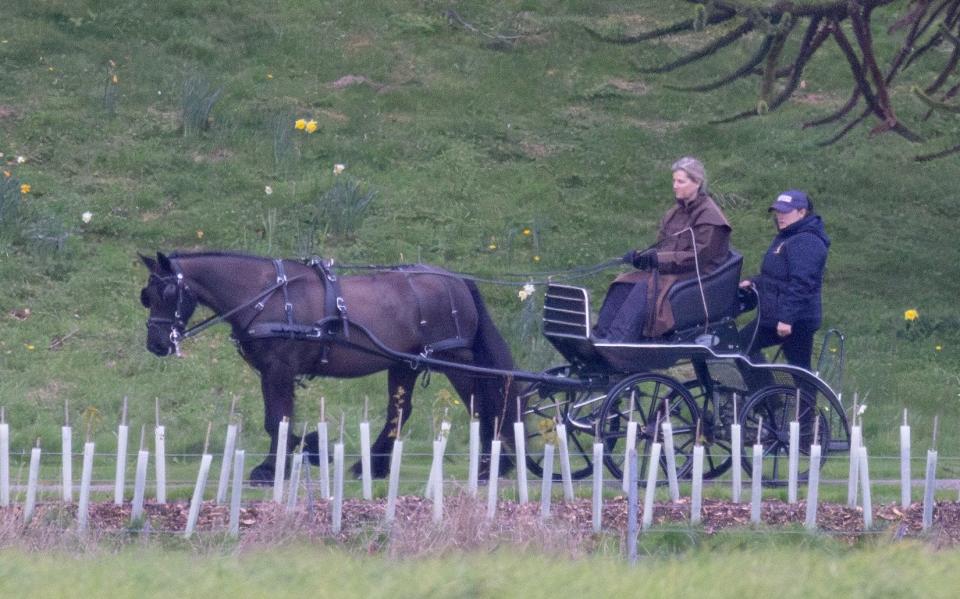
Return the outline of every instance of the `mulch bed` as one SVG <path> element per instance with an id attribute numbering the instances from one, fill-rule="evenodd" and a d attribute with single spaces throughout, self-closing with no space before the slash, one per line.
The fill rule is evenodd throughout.
<path id="1" fill-rule="evenodd" d="M 279 540 L 289 538 L 368 544 L 372 553 L 396 543 L 405 553 L 427 547 L 468 548 L 508 542 L 525 544 L 544 543 L 555 548 L 586 550 L 597 540 L 592 531 L 591 501 L 587 499 L 552 503 L 550 519 L 541 520 L 539 503 L 520 504 L 510 501 L 500 501 L 495 519 L 486 519 L 486 501 L 457 495 L 444 498 L 444 522 L 435 526 L 432 521 L 432 501 L 411 495 L 398 499 L 394 524 L 384 524 L 385 500 L 346 500 L 343 505 L 341 531 L 335 535 L 331 529 L 331 501 L 317 501 L 308 506 L 302 503 L 292 513 L 272 502 L 249 503 L 242 507 L 239 520 L 241 539 Z M 882 534 L 891 539 L 922 538 L 939 548 L 960 544 L 960 502 L 939 502 L 934 509 L 933 528 L 927 533 L 922 532 L 922 506 L 919 502 L 904 510 L 897 504 L 874 505 L 874 526 L 871 535 Z M 144 522 L 131 527 L 130 504 L 92 503 L 88 519 L 89 536 L 102 536 L 137 533 L 140 537 L 155 534 L 180 535 L 185 530 L 189 503 L 146 504 Z M 690 502 L 685 498 L 678 502 L 655 504 L 654 525 L 660 529 L 681 529 L 710 535 L 725 531 L 752 530 L 749 503 L 739 504 L 716 500 L 704 500 L 701 525 L 689 528 Z M 21 506 L 0 509 L 0 546 L 13 544 L 19 539 L 76 529 L 76 504 L 45 503 L 38 505 L 30 525 L 23 526 Z M 818 531 L 854 543 L 865 535 L 862 510 L 824 502 L 818 508 Z M 805 519 L 805 503 L 789 504 L 776 500 L 763 502 L 761 530 L 800 529 Z M 229 506 L 204 502 L 197 524 L 197 536 L 222 535 L 228 530 Z M 602 522 L 604 532 L 625 538 L 627 525 L 627 500 L 619 497 L 604 502 Z"/>

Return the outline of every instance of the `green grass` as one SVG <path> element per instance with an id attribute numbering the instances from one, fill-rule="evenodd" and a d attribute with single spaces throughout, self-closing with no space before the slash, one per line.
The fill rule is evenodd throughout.
<path id="1" fill-rule="evenodd" d="M 888 597 L 910 596 L 947 597 L 960 581 L 957 574 L 960 557 L 955 551 L 935 552 L 913 544 L 881 545 L 858 552 L 843 551 L 840 546 L 814 542 L 820 551 L 809 551 L 811 544 L 735 538 L 712 541 L 709 545 L 672 556 L 644 556 L 634 568 L 607 555 L 572 562 L 565 557 L 505 551 L 488 554 L 468 554 L 410 561 L 356 556 L 313 546 L 241 555 L 204 555 L 131 549 L 109 556 L 36 555 L 5 550 L 0 561 L 0 589 L 6 594 L 29 593 L 44 597 L 93 596 L 108 588 L 112 597 L 174 597 L 208 595 L 243 597 L 295 597 L 307 592 L 320 597 L 487 597 L 626 596 L 643 589 L 644 597 L 670 597 L 706 594 L 717 598 L 774 595 L 781 597 Z"/>
<path id="2" fill-rule="evenodd" d="M 943 432 L 960 422 L 960 345 L 955 304 L 960 290 L 960 247 L 950 233 L 960 162 L 913 163 L 916 148 L 896 137 L 869 138 L 863 127 L 832 148 L 815 145 L 827 132 L 800 131 L 798 123 L 843 101 L 848 85 L 833 53 L 819 57 L 807 76 L 808 90 L 829 98 L 822 107 L 794 102 L 774 114 L 722 127 L 707 121 L 755 104 L 756 82 L 745 82 L 711 95 L 683 94 L 664 87 L 711 77 L 717 66 L 700 65 L 671 76 L 637 76 L 633 66 L 676 57 L 692 46 L 684 37 L 629 48 L 597 42 L 581 29 L 640 14 L 645 28 L 687 15 L 686 5 L 666 9 L 662 0 L 645 0 L 628 9 L 614 2 L 461 2 L 458 12 L 482 31 L 527 34 L 510 48 L 494 47 L 487 38 L 449 24 L 441 14 L 449 5 L 437 1 L 260 3 L 254 2 L 127 2 L 114 6 L 91 1 L 12 2 L 0 24 L 0 104 L 14 108 L 17 116 L 0 120 L 0 148 L 4 169 L 33 188 L 24 198 L 16 233 L 0 235 L 0 399 L 12 428 L 14 448 L 58 449 L 65 401 L 78 432 L 83 411 L 96 408 L 100 418 L 92 433 L 100 451 L 111 452 L 122 397 L 129 396 L 131 430 L 152 425 L 158 398 L 171 452 L 200 453 L 208 420 L 222 431 L 234 396 L 244 423 L 243 444 L 251 453 L 265 450 L 259 381 L 237 356 L 222 327 L 187 343 L 185 358 L 160 360 L 144 350 L 144 311 L 136 300 L 146 275 L 136 253 L 214 247 L 295 257 L 305 245 L 342 262 L 385 263 L 419 260 L 482 274 L 589 266 L 648 242 L 670 201 L 668 165 L 687 152 L 703 158 L 716 190 L 746 200 L 727 212 L 751 273 L 773 234 L 764 206 L 782 189 L 798 186 L 812 193 L 834 239 L 825 289 L 825 325 L 847 333 L 849 357 L 843 394 L 867 396 L 866 437 L 873 457 L 897 455 L 896 425 L 908 407 L 918 449 L 929 442 L 933 416 L 939 413 Z M 376 197 L 354 235 L 310 235 L 313 200 L 335 182 L 332 170 L 337 163 Z M 364 381 L 315 380 L 299 393 L 298 420 L 315 420 L 324 395 L 330 414 L 347 413 L 349 452 L 356 451 L 355 425 L 366 394 L 378 419 L 386 379 L 380 375 Z M 537 334 L 521 340 L 521 307 L 514 290 L 484 286 L 484 293 L 522 368 L 539 371 L 561 360 Z M 183 83 L 196 75 L 224 91 L 212 108 L 210 129 L 184 135 L 179 117 Z M 426 453 L 443 383 L 435 376 L 432 388 L 419 390 L 408 435 L 414 448 Z M 277 120 L 316 119 L 317 133 L 294 132 L 278 142 Z M 34 230 L 69 233 L 63 250 L 55 252 L 30 238 Z M 455 410 L 452 449 L 466 448 L 466 414 Z M 959 437 L 940 434 L 941 456 L 960 456 Z M 916 307 L 925 326 L 906 334 L 903 310 Z M 939 116 L 923 133 L 948 135 L 957 122 Z M 585 281 L 599 300 L 612 271 Z M 373 81 L 337 90 L 332 83 L 349 74 Z M 893 461 L 871 465 L 876 478 L 896 476 Z M 716 59 L 725 66 L 751 50 L 743 45 Z M 538 229 L 538 247 L 515 233 L 526 226 Z M 105 102 L 105 84 L 116 73 L 118 95 Z M 643 83 L 637 92 L 619 90 L 614 79 Z M 940 475 L 956 477 L 960 467 L 945 461 Z M 903 116 L 916 117 L 924 107 L 904 103 Z M 9 313 L 27 308 L 31 316 L 21 322 Z"/>

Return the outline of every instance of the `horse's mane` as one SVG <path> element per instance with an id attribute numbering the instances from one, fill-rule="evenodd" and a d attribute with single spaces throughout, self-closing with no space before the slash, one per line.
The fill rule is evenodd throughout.
<path id="1" fill-rule="evenodd" d="M 272 260 L 271 258 L 237 251 L 214 250 L 206 251 L 191 251 L 175 250 L 167 256 L 170 258 L 235 258 L 257 260 Z"/>

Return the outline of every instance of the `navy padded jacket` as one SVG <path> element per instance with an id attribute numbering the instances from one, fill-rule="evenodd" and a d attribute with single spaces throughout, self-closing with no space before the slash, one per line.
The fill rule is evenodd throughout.
<path id="1" fill-rule="evenodd" d="M 818 214 L 809 215 L 779 232 L 772 242 L 763 259 L 760 276 L 754 279 L 759 291 L 760 325 L 774 327 L 780 322 L 792 325 L 801 322 L 813 328 L 819 328 L 822 320 L 821 291 L 830 240 L 825 231 L 822 220 Z"/>

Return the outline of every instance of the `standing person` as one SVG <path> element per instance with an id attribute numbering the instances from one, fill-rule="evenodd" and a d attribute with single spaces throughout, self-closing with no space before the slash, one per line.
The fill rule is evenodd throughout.
<path id="1" fill-rule="evenodd" d="M 673 328 L 675 320 L 666 295 L 672 285 L 679 281 L 711 272 L 728 257 L 731 225 L 707 191 L 707 178 L 703 164 L 695 158 L 685 157 L 672 164 L 674 203 L 662 219 L 655 244 L 646 250 L 632 250 L 624 255 L 623 260 L 637 269 L 619 276 L 610 287 L 600 311 L 594 333 L 596 337 L 614 342 L 635 340 L 641 337 L 659 337 Z"/>
<path id="2" fill-rule="evenodd" d="M 789 364 L 810 370 L 814 335 L 822 322 L 821 289 L 830 241 L 821 218 L 815 213 L 811 199 L 803 191 L 791 189 L 779 195 L 768 210 L 774 214 L 778 232 L 764 256 L 760 274 L 739 283 L 742 288 L 755 286 L 759 295 L 758 316 L 741 331 L 741 345 L 754 362 L 763 362 L 762 348 L 780 344 Z"/>

